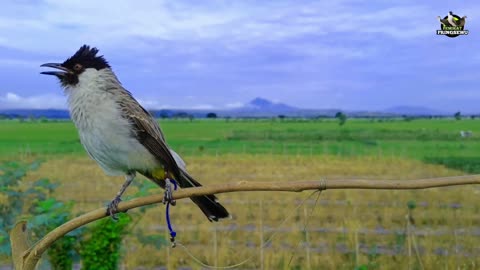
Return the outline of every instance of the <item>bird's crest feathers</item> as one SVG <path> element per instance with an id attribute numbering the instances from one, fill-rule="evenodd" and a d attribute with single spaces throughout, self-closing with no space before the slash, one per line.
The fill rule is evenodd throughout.
<path id="1" fill-rule="evenodd" d="M 110 68 L 110 66 L 106 60 L 102 55 L 97 57 L 98 50 L 97 48 L 88 46 L 89 45 L 83 45 L 74 55 L 69 58 L 62 64 L 64 67 L 71 68 L 77 63 L 81 64 L 86 68 L 94 68 L 98 70 L 105 68 Z"/>

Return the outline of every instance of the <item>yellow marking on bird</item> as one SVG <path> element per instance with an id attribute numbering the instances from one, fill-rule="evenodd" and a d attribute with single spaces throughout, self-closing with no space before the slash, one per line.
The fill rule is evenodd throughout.
<path id="1" fill-rule="evenodd" d="M 165 171 L 163 168 L 157 168 L 152 171 L 152 176 L 156 179 L 162 179 L 162 180 L 166 178 Z"/>

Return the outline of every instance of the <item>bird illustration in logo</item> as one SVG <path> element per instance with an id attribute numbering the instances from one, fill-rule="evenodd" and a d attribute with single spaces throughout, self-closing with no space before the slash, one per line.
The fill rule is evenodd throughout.
<path id="1" fill-rule="evenodd" d="M 437 18 L 440 22 L 442 24 L 442 28 L 445 27 L 462 27 L 466 24 L 465 23 L 467 16 L 460 17 L 456 15 L 455 16 L 451 10 L 446 17 L 443 18 L 439 16 L 437 16 Z"/>

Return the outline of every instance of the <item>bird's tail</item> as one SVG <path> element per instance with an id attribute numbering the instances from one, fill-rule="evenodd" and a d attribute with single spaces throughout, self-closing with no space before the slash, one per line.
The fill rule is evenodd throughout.
<path id="1" fill-rule="evenodd" d="M 220 219 L 229 217 L 229 213 L 218 201 L 216 195 L 207 195 L 203 196 L 191 197 L 191 199 L 202 211 L 207 217 L 211 221 L 217 221 Z M 192 177 L 184 170 L 184 169 L 180 168 L 179 179 L 176 179 L 180 187 L 182 188 L 197 187 L 202 185 Z M 145 176 L 161 187 L 165 189 L 165 181 L 159 179 L 164 179 L 164 176 L 160 177 L 156 177 L 150 173 L 141 173 Z"/>
<path id="2" fill-rule="evenodd" d="M 214 195 L 205 195 L 203 196 L 191 197 L 191 199 L 202 211 L 207 217 L 211 221 L 218 221 L 219 219 L 226 218 L 230 216 L 228 212 L 218 201 L 217 197 Z M 184 170 L 180 168 L 180 179 L 177 180 L 182 188 L 189 187 L 198 187 L 202 185 L 192 177 Z"/>

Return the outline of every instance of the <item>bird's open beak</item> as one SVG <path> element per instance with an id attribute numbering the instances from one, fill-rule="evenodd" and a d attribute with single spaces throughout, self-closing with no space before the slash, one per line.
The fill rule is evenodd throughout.
<path id="1" fill-rule="evenodd" d="M 41 74 L 48 75 L 54 75 L 59 77 L 63 77 L 64 75 L 68 73 L 72 73 L 72 71 L 58 63 L 44 63 L 46 64 L 42 64 L 41 67 L 49 67 L 61 70 L 62 71 L 47 71 L 41 72 Z"/>

